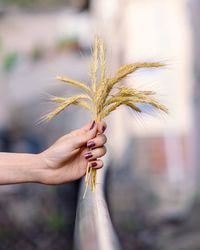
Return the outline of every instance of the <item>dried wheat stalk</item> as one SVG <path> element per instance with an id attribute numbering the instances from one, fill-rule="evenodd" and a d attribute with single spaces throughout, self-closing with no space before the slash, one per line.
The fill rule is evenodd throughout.
<path id="1" fill-rule="evenodd" d="M 154 99 L 156 93 L 152 91 L 141 91 L 128 87 L 124 87 L 117 88 L 116 85 L 127 76 L 142 68 L 155 68 L 164 67 L 165 65 L 159 62 L 153 62 L 135 63 L 122 66 L 116 72 L 112 78 L 108 78 L 106 75 L 106 70 L 105 45 L 102 39 L 98 36 L 95 37 L 91 66 L 91 83 L 87 84 L 60 76 L 56 77 L 57 80 L 60 80 L 65 83 L 79 88 L 85 92 L 84 94 L 76 95 L 68 98 L 56 97 L 51 97 L 50 100 L 58 105 L 58 107 L 43 117 L 42 120 L 50 120 L 71 105 L 79 106 L 91 111 L 93 119 L 98 122 L 122 105 L 126 105 L 135 111 L 141 113 L 141 109 L 137 107 L 137 103 L 141 103 L 148 104 L 166 113 L 169 112 L 167 108 Z M 85 181 L 86 181 L 86 189 L 89 185 L 93 191 L 95 190 L 96 180 L 96 170 L 90 168 L 88 163 Z M 98 79 L 98 70 L 100 70 L 100 79 Z M 110 93 L 115 89 L 115 94 Z"/>

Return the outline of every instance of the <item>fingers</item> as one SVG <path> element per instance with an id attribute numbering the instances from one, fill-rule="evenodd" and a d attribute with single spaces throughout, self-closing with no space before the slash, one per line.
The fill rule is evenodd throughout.
<path id="1" fill-rule="evenodd" d="M 92 129 L 90 128 L 94 126 L 94 121 L 91 123 L 89 123 L 82 127 L 82 128 L 75 130 L 70 133 L 70 135 L 77 136 L 78 135 L 82 135 L 86 133 L 90 130 Z"/>
<path id="2" fill-rule="evenodd" d="M 90 161 L 94 160 L 101 157 L 105 155 L 107 151 L 106 152 L 106 148 L 104 145 L 103 147 L 97 148 L 90 151 L 86 151 L 84 154 L 85 159 L 89 160 Z"/>
<path id="3" fill-rule="evenodd" d="M 73 131 L 69 134 L 72 136 L 77 136 L 82 135 L 86 133 L 94 127 L 95 123 L 95 121 L 94 121 L 91 123 L 87 124 L 81 128 Z M 105 122 L 101 121 L 103 122 L 99 122 L 98 121 L 97 126 L 98 133 L 102 133 L 106 130 L 107 126 Z"/>
<path id="4" fill-rule="evenodd" d="M 94 169 L 98 169 L 102 168 L 104 164 L 103 161 L 98 159 L 99 160 L 93 161 L 92 160 L 89 164 L 90 167 Z"/>
<path id="5" fill-rule="evenodd" d="M 91 150 L 84 153 L 84 155 L 85 159 L 89 161 L 89 166 L 94 169 L 99 169 L 103 167 L 103 161 L 96 158 L 99 158 L 105 155 L 107 150 L 106 151 L 106 147 L 104 145 L 107 141 L 107 139 L 105 135 L 103 134 L 107 127 L 105 122 L 100 122 L 97 124 L 97 128 L 99 135 L 98 135 L 94 138 L 93 139 L 88 141 L 87 143 L 87 147 L 91 149 Z"/>
<path id="6" fill-rule="evenodd" d="M 99 134 L 101 135 L 96 135 L 98 136 L 93 139 L 88 141 L 87 143 L 87 147 L 90 148 L 95 149 L 93 148 L 102 147 L 107 141 L 107 139 L 105 135 L 103 134 Z"/>
<path id="7" fill-rule="evenodd" d="M 94 139 L 97 134 L 97 133 L 101 134 L 105 131 L 107 126 L 105 122 L 100 122 L 96 123 L 94 120 L 92 123 L 88 124 L 82 128 L 78 130 L 72 132 L 71 135 L 73 134 L 73 136 L 71 139 L 72 145 L 72 149 L 76 149 L 82 147 L 80 146 L 84 146 L 89 140 Z M 101 141 L 106 139 L 104 138 L 106 137 L 101 137 L 96 140 L 98 141 L 94 143 L 96 144 L 97 142 L 97 145 L 101 146 L 102 145 Z"/>
<path id="8" fill-rule="evenodd" d="M 70 139 L 71 142 L 72 138 L 84 135 L 90 130 L 91 126 L 94 123 L 90 123 L 86 125 L 79 129 L 75 130 L 74 130 L 68 134 L 66 134 L 57 140 L 57 142 L 61 142 L 67 140 L 65 139 Z"/>
<path id="9" fill-rule="evenodd" d="M 95 137 L 97 133 L 97 125 L 98 124 L 94 123 L 93 128 L 84 133 L 84 134 L 77 136 L 72 137 L 71 140 L 72 149 L 76 149 L 81 147 L 82 146 L 86 145 L 87 142 Z"/>
<path id="10" fill-rule="evenodd" d="M 97 124 L 97 129 L 99 133 L 102 133 L 106 130 L 107 126 L 105 122 L 103 121 L 99 122 Z M 86 132 L 86 131 L 90 130 L 94 127 L 95 123 L 95 121 L 93 121 L 92 124 L 88 124 L 81 129 L 81 130 Z"/>
<path id="11" fill-rule="evenodd" d="M 98 132 L 101 133 L 99 134 L 104 133 L 105 129 L 106 131 L 107 126 L 105 122 L 103 121 L 99 122 L 98 121 L 97 127 L 98 125 Z"/>

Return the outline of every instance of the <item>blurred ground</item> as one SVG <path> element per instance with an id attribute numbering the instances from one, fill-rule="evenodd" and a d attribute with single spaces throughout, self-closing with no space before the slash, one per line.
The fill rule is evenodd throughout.
<path id="1" fill-rule="evenodd" d="M 55 250 L 60 249 L 73 249 L 73 232 L 76 207 L 76 196 L 77 184 L 71 184 L 58 187 L 48 187 L 32 184 L 11 186 L 4 191 L 1 187 L 0 202 L 0 214 L 1 212 L 0 221 L 0 249 L 3 250 L 36 249 L 40 250 L 49 249 Z"/>
<path id="2" fill-rule="evenodd" d="M 200 203 L 198 199 L 194 200 L 192 188 L 188 180 L 182 187 L 182 183 L 176 184 L 174 188 L 172 184 L 168 182 L 164 173 L 163 168 L 165 165 L 162 156 L 162 142 L 153 138 L 142 140 L 133 136 L 125 151 L 126 156 L 121 164 L 123 164 L 122 168 L 117 164 L 111 165 L 107 179 L 107 196 L 111 217 L 116 231 L 123 249 L 130 250 L 198 250 L 200 246 L 200 219 L 199 215 Z M 152 152 L 155 145 L 155 140 L 160 144 L 154 156 L 158 159 L 152 159 Z M 154 161 L 154 166 L 150 164 Z M 151 148 L 150 153 L 147 149 Z"/>

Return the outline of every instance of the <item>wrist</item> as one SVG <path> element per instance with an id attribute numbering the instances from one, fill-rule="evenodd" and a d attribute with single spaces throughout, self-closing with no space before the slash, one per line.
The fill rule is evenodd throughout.
<path id="1" fill-rule="evenodd" d="M 35 182 L 43 184 L 47 184 L 48 169 L 47 165 L 44 158 L 43 153 L 39 153 L 39 154 L 32 155 L 32 162 L 31 171 L 32 181 Z"/>
<path id="2" fill-rule="evenodd" d="M 52 177 L 54 175 L 53 170 L 50 166 L 51 165 L 48 161 L 46 157 L 45 151 L 39 154 L 35 155 L 35 166 L 38 166 L 34 169 L 33 174 L 34 177 L 36 182 L 38 182 L 42 184 L 53 184 Z"/>

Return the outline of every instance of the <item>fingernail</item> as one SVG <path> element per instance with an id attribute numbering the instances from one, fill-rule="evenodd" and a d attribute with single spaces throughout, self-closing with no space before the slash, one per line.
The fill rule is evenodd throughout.
<path id="1" fill-rule="evenodd" d="M 93 156 L 91 152 L 86 152 L 84 155 L 85 158 L 88 159 L 92 157 Z"/>
<path id="2" fill-rule="evenodd" d="M 92 126 L 91 124 L 90 130 L 92 130 L 93 129 L 95 125 L 95 121 L 93 121 Z"/>
<path id="3" fill-rule="evenodd" d="M 106 128 L 104 125 L 102 128 L 102 132 L 103 132 L 107 129 Z"/>
<path id="4" fill-rule="evenodd" d="M 87 147 L 89 147 L 90 148 L 95 146 L 96 145 L 94 141 L 91 141 L 87 142 Z"/>
<path id="5" fill-rule="evenodd" d="M 96 167 L 97 165 L 97 163 L 95 162 L 93 162 L 89 165 L 92 167 Z"/>

